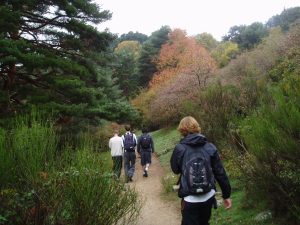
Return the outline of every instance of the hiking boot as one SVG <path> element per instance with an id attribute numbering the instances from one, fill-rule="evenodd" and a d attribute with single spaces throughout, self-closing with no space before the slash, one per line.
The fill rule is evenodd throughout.
<path id="1" fill-rule="evenodd" d="M 143 175 L 144 177 L 148 177 L 148 174 L 146 170 L 145 170 Z"/>
<path id="2" fill-rule="evenodd" d="M 129 178 L 130 183 L 131 182 L 133 181 L 133 180 L 131 176 Z"/>

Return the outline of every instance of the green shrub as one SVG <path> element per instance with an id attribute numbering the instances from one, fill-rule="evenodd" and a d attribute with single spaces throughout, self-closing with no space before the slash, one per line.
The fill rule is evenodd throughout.
<path id="1" fill-rule="evenodd" d="M 210 86 L 205 90 L 200 92 L 198 98 L 197 102 L 191 102 L 189 101 L 183 102 L 183 107 L 186 115 L 191 115 L 195 117 L 199 122 L 204 134 L 208 136 L 212 142 L 216 142 L 223 139 L 227 134 L 228 123 L 232 118 L 238 111 L 239 106 L 238 101 L 238 90 L 232 86 L 223 86 L 219 83 Z"/>
<path id="2" fill-rule="evenodd" d="M 125 132 L 124 128 L 120 125 L 116 123 L 106 122 L 101 125 L 94 134 L 95 139 L 98 143 L 99 149 L 101 151 L 105 151 L 109 150 L 108 144 L 109 140 L 114 134 L 114 129 L 118 129 L 120 131 L 120 135 L 124 133 L 122 132 Z"/>
<path id="3" fill-rule="evenodd" d="M 241 169 L 237 166 L 242 159 L 240 155 L 235 151 L 232 149 L 226 148 L 220 149 L 221 153 L 222 153 L 221 155 L 224 166 L 226 169 L 227 175 L 228 175 L 230 179 L 240 179 L 243 175 Z"/>
<path id="4" fill-rule="evenodd" d="M 27 185 L 31 187 L 40 179 L 40 173 L 49 171 L 53 165 L 55 161 L 55 154 L 57 141 L 55 132 L 52 125 L 51 125 L 50 121 L 45 121 L 41 118 L 39 118 L 39 115 L 34 113 L 30 116 L 23 116 L 16 119 L 16 122 L 10 134 L 10 138 L 11 148 L 12 155 L 15 161 L 15 172 L 16 176 L 20 179 L 20 185 Z"/>
<path id="5" fill-rule="evenodd" d="M 111 169 L 104 160 L 101 154 L 94 151 L 94 139 L 83 133 L 75 144 L 64 143 L 60 147 L 60 152 L 57 152 L 57 137 L 50 121 L 41 119 L 37 113 L 33 115 L 18 117 L 8 136 L 1 128 L 0 133 L 0 156 L 8 156 L 0 159 L 8 163 L 0 165 L 1 176 L 5 176 L 7 167 L 11 165 L 11 174 L 15 179 L 1 180 L 0 193 L 0 224 L 10 225 L 31 224 L 47 225 L 66 224 L 86 225 L 107 224 L 114 224 L 118 221 L 123 221 L 125 225 L 133 222 L 139 213 L 140 206 L 137 194 L 134 190 L 126 188 L 124 184 L 112 178 L 110 173 Z"/>
<path id="6" fill-rule="evenodd" d="M 41 188 L 44 177 L 52 170 L 55 163 L 56 137 L 54 130 L 49 120 L 43 120 L 38 112 L 34 111 L 31 115 L 24 115 L 17 118 L 11 123 L 12 127 L 5 137 L 4 144 L 1 151 L 4 155 L 3 160 L 6 166 L 3 169 L 4 174 L 7 173 L 10 175 L 8 179 L 4 179 L 1 187 L 0 202 L 1 202 L 0 213 L 5 219 L 5 224 L 19 224 L 28 218 L 32 210 L 41 204 L 39 192 Z"/>
<path id="7" fill-rule="evenodd" d="M 296 221 L 300 222 L 300 180 L 299 176 L 300 172 L 300 154 L 299 150 L 300 132 L 300 107 L 299 103 L 300 95 L 300 80 L 298 76 L 292 76 L 282 83 L 282 89 L 276 87 L 271 90 L 271 95 L 264 102 L 257 112 L 242 122 L 241 134 L 245 141 L 250 157 L 248 157 L 247 170 L 244 170 L 248 189 L 252 196 L 261 197 L 265 198 L 276 215 L 284 215 L 287 220 Z M 284 91 L 289 85 L 293 86 L 298 85 L 296 89 L 288 88 Z M 285 214 L 288 209 L 288 215 Z"/>
<path id="8" fill-rule="evenodd" d="M 71 165 L 60 172 L 54 172 L 48 182 L 49 188 L 46 189 L 48 205 L 51 210 L 47 218 L 47 223 L 54 221 L 60 221 L 64 224 L 113 224 L 126 216 L 127 222 L 135 219 L 139 212 L 138 201 L 138 195 L 132 190 L 126 189 L 123 184 L 113 179 L 108 171 L 106 173 L 102 163 L 101 155 L 96 154 L 87 149 L 82 149 L 77 151 Z"/>

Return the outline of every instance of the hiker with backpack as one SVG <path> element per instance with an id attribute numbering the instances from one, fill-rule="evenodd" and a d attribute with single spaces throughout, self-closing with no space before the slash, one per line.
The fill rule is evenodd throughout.
<path id="1" fill-rule="evenodd" d="M 213 144 L 207 141 L 206 137 L 200 134 L 201 129 L 197 121 L 193 117 L 189 116 L 181 120 L 177 129 L 183 137 L 180 141 L 180 143 L 176 145 L 171 157 L 170 162 L 172 171 L 176 174 L 180 174 L 178 196 L 182 199 L 181 203 L 182 221 L 181 225 L 209 225 L 212 207 L 216 205 L 215 193 L 216 191 L 215 180 L 217 181 L 221 189 L 225 209 L 230 209 L 232 205 L 230 197 L 231 193 L 231 188 L 230 183 L 223 166 L 216 148 Z"/>
<path id="2" fill-rule="evenodd" d="M 114 135 L 113 137 L 109 139 L 109 147 L 111 151 L 112 161 L 113 161 L 113 165 L 112 169 L 115 176 L 119 179 L 121 174 L 122 163 L 123 159 L 123 141 L 121 137 L 119 135 L 119 130 L 117 129 L 114 130 Z"/>
<path id="3" fill-rule="evenodd" d="M 125 182 L 133 181 L 132 178 L 134 174 L 135 170 L 136 155 L 135 150 L 137 142 L 137 139 L 135 134 L 131 132 L 131 129 L 130 125 L 125 125 L 125 129 L 126 131 L 124 135 L 122 137 L 124 149 L 124 164 L 125 178 Z"/>
<path id="4" fill-rule="evenodd" d="M 153 140 L 149 133 L 147 132 L 146 128 L 143 128 L 142 131 L 142 135 L 138 138 L 137 147 L 137 152 L 140 154 L 141 158 L 141 164 L 143 168 L 143 175 L 144 177 L 148 177 L 148 173 L 149 167 L 151 163 L 151 156 L 153 152 L 154 154 L 154 145 Z"/>

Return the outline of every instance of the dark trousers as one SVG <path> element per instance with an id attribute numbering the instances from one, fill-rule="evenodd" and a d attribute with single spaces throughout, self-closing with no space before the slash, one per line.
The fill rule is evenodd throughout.
<path id="1" fill-rule="evenodd" d="M 113 165 L 113 169 L 112 167 L 113 173 L 117 176 L 115 177 L 120 178 L 122 165 L 123 157 L 121 156 L 114 156 L 112 157 Z"/>
<path id="2" fill-rule="evenodd" d="M 126 179 L 132 177 L 133 177 L 135 170 L 136 155 L 135 152 L 124 152 L 124 167 L 125 175 Z"/>
<path id="3" fill-rule="evenodd" d="M 211 198 L 205 202 L 194 203 L 190 203 L 183 200 L 182 201 L 182 221 L 181 225 L 209 225 L 209 221 L 211 216 L 211 212 L 214 200 L 214 197 Z"/>

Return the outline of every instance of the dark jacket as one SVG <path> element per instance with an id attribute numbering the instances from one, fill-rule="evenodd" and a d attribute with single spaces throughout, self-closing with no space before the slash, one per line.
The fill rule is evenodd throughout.
<path id="1" fill-rule="evenodd" d="M 213 174 L 215 179 L 220 186 L 222 193 L 222 197 L 225 199 L 229 198 L 231 193 L 231 188 L 230 183 L 220 159 L 219 155 L 215 146 L 211 143 L 207 141 L 206 137 L 202 135 L 197 133 L 198 134 L 188 134 L 185 138 L 181 139 L 179 144 L 176 145 L 174 150 L 172 154 L 170 162 L 172 171 L 176 174 L 182 174 L 182 162 L 185 151 L 187 147 L 196 148 L 202 147 L 202 149 L 208 154 L 205 154 L 207 158 L 208 162 L 210 162 Z M 180 187 L 178 196 L 182 196 L 181 189 Z"/>
<path id="2" fill-rule="evenodd" d="M 142 151 L 154 152 L 154 145 L 152 137 L 147 133 L 143 133 L 138 139 L 137 144 L 137 152 L 140 153 Z M 148 136 L 150 139 L 150 147 L 145 149 L 143 148 L 141 144 L 141 140 L 144 136 Z"/>

